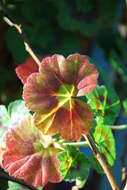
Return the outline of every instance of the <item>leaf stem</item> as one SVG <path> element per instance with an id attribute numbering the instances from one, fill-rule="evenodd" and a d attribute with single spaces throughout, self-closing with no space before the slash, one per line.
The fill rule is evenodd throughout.
<path id="1" fill-rule="evenodd" d="M 103 169 L 106 175 L 111 186 L 113 190 L 119 190 L 119 188 L 110 170 L 103 157 L 97 148 L 93 140 L 90 135 L 84 135 L 85 138 L 89 144 L 89 145 L 94 153 L 96 158 L 99 162 Z"/>
<path id="2" fill-rule="evenodd" d="M 19 184 L 31 190 L 38 190 L 36 188 L 31 185 L 28 184 L 22 180 L 18 179 L 8 175 L 7 174 L 0 171 L 0 179 L 1 179 L 14 182 Z"/>
<path id="3" fill-rule="evenodd" d="M 9 15 L 5 7 L 2 2 L 2 0 L 0 0 L 0 4 L 3 12 L 5 16 L 4 17 L 4 21 L 10 26 L 16 28 L 17 32 L 18 31 L 22 38 L 24 42 L 25 49 L 37 64 L 39 66 L 41 64 L 39 59 L 35 54 L 31 48 L 24 32 L 21 24 L 19 24 L 15 23 L 14 19 Z"/>
<path id="4" fill-rule="evenodd" d="M 122 173 L 122 179 L 121 188 L 120 189 L 122 190 L 127 189 L 125 187 L 127 183 L 127 175 L 126 162 L 127 148 L 127 134 L 125 137 L 125 145 L 123 155 L 121 157 Z"/>
<path id="5" fill-rule="evenodd" d="M 123 124 L 121 125 L 109 125 L 110 128 L 114 130 L 120 130 L 127 129 L 127 124 Z"/>
<path id="6" fill-rule="evenodd" d="M 80 142 L 64 142 L 63 145 L 65 146 L 69 146 L 82 147 L 88 147 L 89 145 L 87 141 L 82 141 Z"/>

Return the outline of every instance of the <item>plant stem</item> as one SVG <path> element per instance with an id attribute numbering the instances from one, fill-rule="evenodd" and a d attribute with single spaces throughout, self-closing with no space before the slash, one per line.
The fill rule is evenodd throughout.
<path id="1" fill-rule="evenodd" d="M 111 186 L 113 190 L 119 190 L 119 188 L 110 170 L 108 166 L 104 160 L 103 156 L 101 154 L 97 148 L 93 140 L 90 135 L 84 135 L 85 138 L 89 144 L 89 145 L 94 153 L 96 158 L 102 167 L 106 175 Z"/>
<path id="2" fill-rule="evenodd" d="M 15 178 L 11 176 L 8 176 L 7 174 L 0 171 L 0 179 L 1 179 L 14 182 L 19 184 L 31 190 L 38 190 L 36 188 L 31 185 L 29 185 L 22 180 Z"/>
<path id="3" fill-rule="evenodd" d="M 122 179 L 121 188 L 120 189 L 122 190 L 127 189 L 125 187 L 127 183 L 127 175 L 126 162 L 127 148 L 127 134 L 125 137 L 125 145 L 123 155 L 121 157 L 122 173 Z"/>
<path id="4" fill-rule="evenodd" d="M 14 20 L 8 13 L 5 7 L 2 2 L 2 0 L 0 0 L 0 4 L 3 12 L 5 16 L 4 19 L 4 20 L 9 26 L 14 27 L 15 27 L 17 31 L 18 31 L 22 38 L 24 42 L 25 48 L 25 49 L 37 64 L 38 66 L 40 65 L 40 61 L 39 59 L 35 54 L 31 48 L 24 32 L 22 28 L 21 24 L 16 24 Z"/>
<path id="5" fill-rule="evenodd" d="M 69 146 L 82 147 L 88 147 L 89 145 L 87 141 L 82 141 L 80 142 L 66 142 L 62 144 L 65 146 Z"/>
<path id="6" fill-rule="evenodd" d="M 123 124 L 121 125 L 110 125 L 109 127 L 114 130 L 120 130 L 127 129 L 127 124 Z"/>

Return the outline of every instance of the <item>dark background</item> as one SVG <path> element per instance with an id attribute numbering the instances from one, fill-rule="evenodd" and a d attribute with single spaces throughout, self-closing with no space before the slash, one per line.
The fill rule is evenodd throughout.
<path id="1" fill-rule="evenodd" d="M 56 53 L 64 55 L 65 57 L 76 52 L 89 55 L 94 61 L 99 71 L 100 76 L 99 83 L 107 86 L 110 90 L 114 88 L 116 91 L 121 101 L 121 111 L 120 116 L 116 119 L 116 124 L 127 123 L 127 113 L 123 111 L 122 103 L 127 97 L 127 5 L 125 0 L 50 0 L 3 0 L 4 3 L 9 13 L 15 19 L 17 23 L 21 23 L 23 27 L 31 46 L 36 54 L 43 56 L 50 55 Z M 15 69 L 17 65 L 23 63 L 29 56 L 25 50 L 23 42 L 19 34 L 14 28 L 10 28 L 2 19 L 3 14 L 0 7 L 0 104 L 8 105 L 9 102 L 21 98 L 22 92 L 22 85 L 15 73 Z M 125 141 L 125 135 L 127 132 L 125 131 L 115 132 L 117 158 L 113 172 L 120 186 L 121 180 L 121 165 L 120 158 L 123 152 Z M 89 190 L 93 189 L 96 190 L 109 190 L 111 189 L 105 176 L 100 177 L 96 172 L 91 170 L 89 178 L 84 189 Z M 53 188 L 56 190 L 70 190 L 72 185 L 73 184 L 62 183 Z M 0 181 L 0 190 L 7 189 L 7 183 L 1 180 Z"/>

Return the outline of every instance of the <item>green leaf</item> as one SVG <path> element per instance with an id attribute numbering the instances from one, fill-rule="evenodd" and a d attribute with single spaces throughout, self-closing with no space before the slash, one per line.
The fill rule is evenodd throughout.
<path id="1" fill-rule="evenodd" d="M 8 112 L 10 119 L 10 125 L 15 125 L 15 123 L 16 123 L 18 122 L 19 124 L 22 119 L 23 118 L 29 115 L 30 114 L 29 111 L 25 106 L 25 104 L 23 100 L 17 100 L 9 104 L 8 108 Z"/>
<path id="2" fill-rule="evenodd" d="M 0 106 L 0 143 L 3 143 L 5 140 L 5 133 L 9 125 L 9 118 L 7 110 L 5 106 L 1 105 Z"/>
<path id="3" fill-rule="evenodd" d="M 97 172 L 97 173 L 101 174 L 105 173 L 104 172 L 100 164 L 96 158 L 95 158 L 94 154 L 91 154 L 90 161 L 93 167 Z"/>
<path id="4" fill-rule="evenodd" d="M 115 149 L 115 140 L 113 136 L 112 131 L 108 126 L 103 124 L 103 120 L 102 118 L 98 118 L 97 124 L 95 128 L 92 130 L 91 134 L 97 146 L 99 151 L 100 151 L 100 153 L 104 154 L 106 160 L 110 167 L 113 167 L 116 156 Z"/>
<path id="5" fill-rule="evenodd" d="M 126 98 L 123 102 L 123 107 L 126 113 L 127 111 L 127 100 Z"/>
<path id="6" fill-rule="evenodd" d="M 28 190 L 30 189 L 26 188 L 23 186 L 17 183 L 9 181 L 8 183 L 8 187 L 10 187 L 6 190 Z"/>
<path id="7" fill-rule="evenodd" d="M 68 182 L 76 181 L 76 179 L 80 187 L 82 187 L 86 181 L 88 177 L 90 165 L 88 158 L 85 155 L 85 154 L 79 152 L 79 149 L 77 149 L 74 147 L 69 146 L 66 150 L 61 153 L 59 153 L 58 158 L 60 161 L 60 170 L 62 177 L 65 181 L 70 181 Z M 81 186 L 81 182 L 82 180 L 82 184 Z"/>
<path id="8" fill-rule="evenodd" d="M 88 103 L 93 111 L 96 117 L 103 117 L 103 120 L 104 124 L 110 124 L 110 125 L 114 123 L 115 119 L 118 115 L 120 110 L 120 101 L 115 93 L 111 93 L 108 91 L 107 90 L 105 86 L 97 86 L 92 93 L 87 94 L 86 96 L 88 100 Z"/>
<path id="9" fill-rule="evenodd" d="M 38 187 L 38 190 L 43 190 L 43 187 Z"/>
<path id="10" fill-rule="evenodd" d="M 19 125 L 22 119 L 30 114 L 28 109 L 26 108 L 23 100 L 17 100 L 9 104 L 8 109 L 8 111 L 4 105 L 0 105 L 0 144 L 5 142 L 5 136 L 7 131 L 9 127 L 13 127 L 14 125 L 18 123 Z"/>

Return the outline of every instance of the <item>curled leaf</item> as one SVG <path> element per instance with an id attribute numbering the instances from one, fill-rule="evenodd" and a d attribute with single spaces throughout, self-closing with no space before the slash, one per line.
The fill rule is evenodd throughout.
<path id="1" fill-rule="evenodd" d="M 34 73 L 29 76 L 24 86 L 23 97 L 26 103 L 26 105 L 30 110 L 35 112 L 34 117 L 35 121 L 35 125 L 45 134 L 56 135 L 54 134 L 60 133 L 63 138 L 70 140 L 75 140 L 80 139 L 83 133 L 88 133 L 92 127 L 93 121 L 93 115 L 88 105 L 79 100 L 78 101 L 78 97 L 90 92 L 95 88 L 97 83 L 98 73 L 94 65 L 89 63 L 87 56 L 76 54 L 70 55 L 66 60 L 63 56 L 55 54 L 55 55 L 43 59 L 39 69 L 39 73 Z"/>
<path id="2" fill-rule="evenodd" d="M 27 59 L 24 64 L 22 64 L 17 67 L 16 68 L 16 73 L 19 78 L 24 85 L 29 75 L 35 72 L 38 72 L 38 67 L 34 60 L 30 57 L 30 58 Z"/>
<path id="3" fill-rule="evenodd" d="M 61 176 L 59 170 L 59 162 L 57 158 L 57 153 L 62 150 L 57 148 L 56 149 L 52 142 L 52 144 L 51 145 L 48 141 L 48 146 L 46 146 L 46 140 L 48 137 L 43 135 L 39 132 L 37 128 L 34 127 L 33 120 L 31 116 L 29 116 L 29 117 L 22 121 L 20 127 L 11 128 L 7 133 L 6 138 L 6 147 L 7 147 L 3 154 L 3 163 L 2 165 L 6 172 L 8 172 L 10 176 L 11 175 L 17 178 L 22 179 L 28 183 L 36 187 L 43 186 L 44 186 L 49 182 L 56 183 L 61 181 Z"/>

